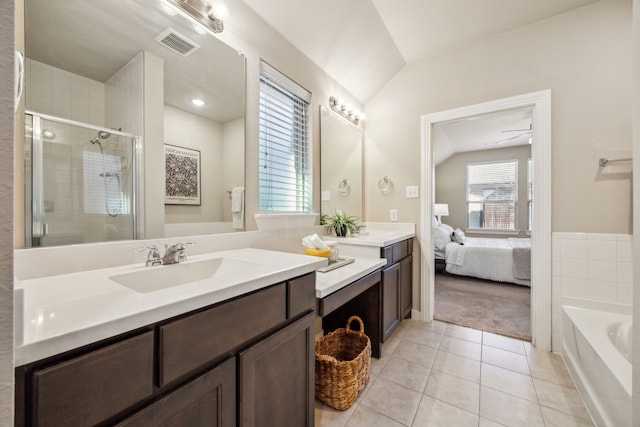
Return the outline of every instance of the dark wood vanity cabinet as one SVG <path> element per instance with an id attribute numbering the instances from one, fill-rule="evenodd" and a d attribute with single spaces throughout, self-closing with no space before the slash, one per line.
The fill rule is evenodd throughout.
<path id="1" fill-rule="evenodd" d="M 86 426 L 95 425 L 142 426 L 313 426 L 314 408 L 314 366 L 315 272 L 157 323 L 99 343 L 16 368 L 16 426 Z"/>
<path id="2" fill-rule="evenodd" d="M 381 294 L 382 304 L 382 343 L 387 340 L 400 323 L 402 319 L 410 315 L 412 307 L 412 263 L 413 239 L 407 239 L 381 248 L 381 257 L 386 258 L 388 262 L 382 271 L 382 290 Z"/>

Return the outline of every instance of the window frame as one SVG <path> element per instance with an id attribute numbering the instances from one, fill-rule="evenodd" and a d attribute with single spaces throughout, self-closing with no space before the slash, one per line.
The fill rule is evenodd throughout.
<path id="1" fill-rule="evenodd" d="M 519 232 L 518 225 L 518 206 L 519 178 L 518 172 L 519 164 L 518 159 L 505 159 L 503 160 L 497 160 L 467 163 L 466 168 L 465 195 L 466 217 L 466 230 L 475 233 L 500 234 L 516 234 Z M 476 203 L 481 203 L 477 201 L 470 201 L 469 183 L 470 173 L 470 168 L 477 166 L 485 166 L 502 164 L 509 163 L 513 164 L 515 168 L 514 173 L 514 182 L 515 186 L 513 192 L 513 200 L 499 200 L 491 201 L 492 204 L 513 204 L 511 209 L 513 214 L 513 228 L 500 228 L 478 227 L 472 227 L 470 219 L 470 205 Z M 485 211 L 483 206 L 483 212 Z"/>

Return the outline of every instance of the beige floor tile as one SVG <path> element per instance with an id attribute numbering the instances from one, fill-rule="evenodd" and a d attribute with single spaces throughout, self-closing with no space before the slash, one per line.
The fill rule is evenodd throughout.
<path id="1" fill-rule="evenodd" d="M 330 407 L 316 399 L 315 410 L 315 427 L 344 427 L 349 419 L 351 417 L 358 405 L 355 404 L 345 411 L 341 411 Z"/>
<path id="2" fill-rule="evenodd" d="M 552 408 L 589 421 L 590 417 L 578 392 L 574 387 L 568 387 L 534 378 L 534 384 L 540 405 Z"/>
<path id="3" fill-rule="evenodd" d="M 482 343 L 482 331 L 477 330 L 457 325 L 452 324 L 448 324 L 444 334 L 450 336 L 478 343 Z"/>
<path id="4" fill-rule="evenodd" d="M 372 357 L 370 363 L 370 376 L 374 378 L 377 377 L 384 367 L 392 357 L 391 353 L 387 356 L 383 351 L 383 357 L 379 359 Z"/>
<path id="5" fill-rule="evenodd" d="M 412 329 L 427 330 L 443 335 L 446 329 L 448 324 L 440 321 L 435 320 L 431 322 L 418 321 L 412 324 L 411 327 Z"/>
<path id="6" fill-rule="evenodd" d="M 479 409 L 480 389 L 479 384 L 469 381 L 441 372 L 433 371 L 429 378 L 424 394 L 437 399 L 474 414 L 478 414 Z"/>
<path id="7" fill-rule="evenodd" d="M 403 427 L 403 424 L 397 422 L 371 409 L 361 405 L 359 405 L 351 417 L 345 427 Z"/>
<path id="8" fill-rule="evenodd" d="M 487 346 L 482 346 L 482 362 L 497 366 L 517 372 L 529 375 L 530 373 L 529 367 L 526 356 L 519 354 Z"/>
<path id="9" fill-rule="evenodd" d="M 518 427 L 522 426 L 533 427 L 539 426 L 544 427 L 544 423 L 539 405 L 524 399 L 519 398 L 505 393 L 482 386 L 481 388 L 480 407 L 480 416 L 507 426 L 514 427 Z"/>
<path id="10" fill-rule="evenodd" d="M 398 346 L 394 354 L 395 355 L 403 358 L 411 362 L 430 368 L 433 364 L 433 362 L 437 353 L 437 350 L 430 347 L 418 344 L 405 340 L 403 340 Z"/>
<path id="11" fill-rule="evenodd" d="M 364 397 L 361 404 L 405 425 L 410 425 L 413 420 L 421 399 L 421 393 L 412 390 L 380 377 L 379 376 Z"/>
<path id="12" fill-rule="evenodd" d="M 574 417 L 568 414 L 546 407 L 542 406 L 541 408 L 546 427 L 595 427 L 591 420 L 582 419 Z"/>
<path id="13" fill-rule="evenodd" d="M 433 365 L 433 369 L 477 383 L 480 383 L 480 362 L 451 353 L 443 351 L 439 351 Z"/>
<path id="14" fill-rule="evenodd" d="M 478 426 L 478 416 L 441 401 L 432 398 L 428 396 L 424 396 L 421 402 L 412 425 L 414 427 L 449 427 L 453 426 L 460 427 L 474 427 Z"/>
<path id="15" fill-rule="evenodd" d="M 416 328 L 411 328 L 403 338 L 406 341 L 410 341 L 419 344 L 428 346 L 436 349 L 439 348 L 443 335 L 437 332 L 428 329 Z"/>
<path id="16" fill-rule="evenodd" d="M 523 341 L 516 339 L 508 337 L 487 332 L 483 332 L 483 345 L 487 345 L 493 347 L 498 348 L 520 354 L 525 354 L 525 349 Z"/>
<path id="17" fill-rule="evenodd" d="M 394 356 L 389 361 L 381 372 L 380 377 L 387 379 L 411 389 L 422 393 L 427 383 L 431 369 L 408 361 L 405 359 L 398 356 Z"/>
<path id="18" fill-rule="evenodd" d="M 475 360 L 480 361 L 481 359 L 481 351 L 482 347 L 481 344 L 449 336 L 445 336 L 442 340 L 439 349 Z"/>
<path id="19" fill-rule="evenodd" d="M 403 338 L 398 337 L 394 334 L 382 344 L 382 356 L 385 357 L 389 356 L 393 354 L 397 348 L 401 341 L 402 343 Z"/>
<path id="20" fill-rule="evenodd" d="M 480 417 L 479 420 L 478 427 L 504 427 L 504 425 L 493 421 L 486 418 Z"/>
<path id="21" fill-rule="evenodd" d="M 481 367 L 481 384 L 490 388 L 504 392 L 537 403 L 537 397 L 533 382 L 530 376 L 522 374 L 509 370 L 495 366 L 483 363 Z"/>
<path id="22" fill-rule="evenodd" d="M 536 378 L 562 385 L 574 387 L 574 383 L 562 357 L 558 354 L 531 349 L 527 354 L 531 375 Z"/>

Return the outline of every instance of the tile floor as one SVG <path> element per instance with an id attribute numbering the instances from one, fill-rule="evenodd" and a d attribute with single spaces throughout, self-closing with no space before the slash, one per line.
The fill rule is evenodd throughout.
<path id="1" fill-rule="evenodd" d="M 442 322 L 427 323 L 410 319 L 404 321 L 384 345 L 382 359 L 372 359 L 370 382 L 351 408 L 345 411 L 337 411 L 316 400 L 315 427 L 354 427 L 403 426 L 426 427 L 437 426 L 458 427 L 541 426 L 552 427 L 593 426 L 589 416 L 560 355 L 535 350 L 530 343 Z"/>

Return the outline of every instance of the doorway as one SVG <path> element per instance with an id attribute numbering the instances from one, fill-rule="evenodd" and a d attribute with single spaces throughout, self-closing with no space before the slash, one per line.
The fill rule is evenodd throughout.
<path id="1" fill-rule="evenodd" d="M 420 236 L 422 250 L 421 269 L 421 314 L 424 321 L 432 321 L 434 310 L 434 251 L 432 243 L 432 230 L 433 206 L 435 202 L 435 172 L 433 126 L 438 123 L 506 110 L 527 107 L 532 107 L 532 137 L 535 142 L 531 149 L 533 181 L 532 229 L 536 231 L 532 239 L 531 258 L 531 306 L 532 342 L 538 349 L 551 350 L 551 137 L 550 90 L 536 92 L 472 105 L 422 116 L 421 121 L 421 195 Z"/>

